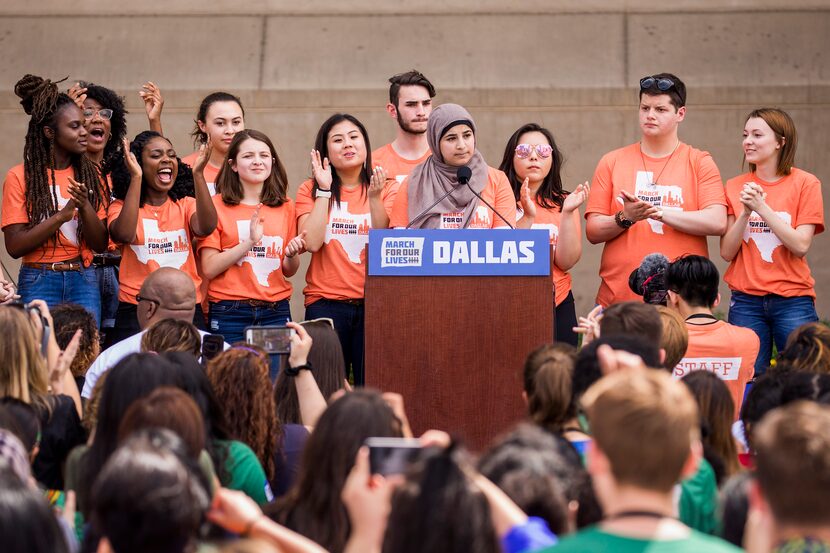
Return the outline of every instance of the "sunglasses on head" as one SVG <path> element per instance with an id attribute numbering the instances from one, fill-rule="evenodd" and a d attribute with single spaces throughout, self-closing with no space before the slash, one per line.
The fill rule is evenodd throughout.
<path id="1" fill-rule="evenodd" d="M 93 109 L 84 109 L 83 112 L 85 119 L 89 120 L 93 118 L 96 113 L 104 120 L 111 120 L 113 113 L 112 109 L 105 108 L 97 110 Z"/>
<path id="2" fill-rule="evenodd" d="M 531 156 L 534 150 L 535 150 L 538 156 L 543 159 L 550 157 L 553 149 L 551 145 L 547 144 L 538 144 L 534 145 L 526 144 L 518 144 L 515 149 L 516 156 L 520 159 L 525 159 Z"/>
<path id="3" fill-rule="evenodd" d="M 646 90 L 650 89 L 656 85 L 659 90 L 664 92 L 675 86 L 674 81 L 668 78 L 660 78 L 653 76 L 650 76 L 640 79 L 640 86 L 641 90 Z"/>

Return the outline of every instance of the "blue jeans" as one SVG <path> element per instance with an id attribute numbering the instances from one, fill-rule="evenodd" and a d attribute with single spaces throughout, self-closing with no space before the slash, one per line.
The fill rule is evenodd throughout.
<path id="1" fill-rule="evenodd" d="M 116 314 L 119 303 L 118 297 L 119 285 L 118 267 L 110 266 L 97 266 L 96 270 L 98 278 L 98 283 L 101 300 L 101 329 L 105 332 L 115 326 Z"/>
<path id="2" fill-rule="evenodd" d="M 27 303 L 35 299 L 45 300 L 50 309 L 61 303 L 73 303 L 81 306 L 94 315 L 96 323 L 100 325 L 101 315 L 101 301 L 96 270 L 94 267 L 85 267 L 79 271 L 53 271 L 46 268 L 38 268 L 21 266 L 18 281 L 18 292 L 23 302 Z"/>
<path id="3" fill-rule="evenodd" d="M 245 341 L 244 328 L 251 326 L 282 325 L 291 320 L 289 301 L 285 299 L 275 303 L 271 306 L 252 306 L 243 301 L 225 300 L 210 303 L 208 322 L 209 332 L 216 334 L 221 334 L 227 343 L 232 344 Z"/>
<path id="4" fill-rule="evenodd" d="M 321 299 L 311 304 L 306 307 L 306 320 L 321 318 L 328 318 L 332 319 L 343 350 L 346 372 L 345 378 L 348 378 L 350 365 L 353 373 L 353 383 L 357 386 L 363 386 L 365 382 L 364 365 L 364 305 L 355 303 L 325 299 Z"/>
<path id="5" fill-rule="evenodd" d="M 755 363 L 755 376 L 760 376 L 767 370 L 772 354 L 772 346 L 773 340 L 779 352 L 784 349 L 787 339 L 792 331 L 806 323 L 819 321 L 813 298 L 808 296 L 785 297 L 772 294 L 759 296 L 733 291 L 728 316 L 728 323 L 752 329 L 760 338 L 760 351 Z"/>

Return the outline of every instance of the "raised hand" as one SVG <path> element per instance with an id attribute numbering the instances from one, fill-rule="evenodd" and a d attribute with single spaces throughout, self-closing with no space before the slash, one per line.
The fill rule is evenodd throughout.
<path id="1" fill-rule="evenodd" d="M 520 203 L 525 217 L 532 221 L 536 217 L 537 209 L 536 203 L 532 195 L 529 186 L 529 178 L 525 178 L 520 190 Z"/>
<path id="2" fill-rule="evenodd" d="M 303 326 L 295 322 L 287 322 L 286 326 L 293 329 L 295 332 L 291 337 L 291 351 L 288 359 L 290 367 L 295 367 L 303 365 L 307 363 L 308 355 L 312 346 L 312 339 Z"/>
<path id="3" fill-rule="evenodd" d="M 305 246 L 305 239 L 307 232 L 305 230 L 288 242 L 285 248 L 285 257 L 292 258 L 306 251 Z"/>
<path id="4" fill-rule="evenodd" d="M 84 183 L 79 182 L 68 176 L 69 185 L 68 183 L 68 191 L 74 204 L 79 210 L 89 206 L 91 192 Z"/>
<path id="5" fill-rule="evenodd" d="M 577 210 L 582 204 L 586 202 L 590 191 L 590 185 L 588 181 L 585 182 L 577 186 L 575 190 L 567 196 L 563 202 L 562 209 L 562 213 L 569 213 Z"/>
<path id="6" fill-rule="evenodd" d="M 208 141 L 200 147 L 198 156 L 193 166 L 193 172 L 203 174 L 206 167 L 211 156 L 213 148 L 209 134 L 208 137 Z"/>
<path id="7" fill-rule="evenodd" d="M 320 152 L 316 150 L 311 150 L 311 156 L 312 174 L 318 188 L 322 190 L 330 190 L 333 180 L 330 164 L 328 158 L 321 159 Z"/>
<path id="8" fill-rule="evenodd" d="M 141 179 L 143 172 L 141 165 L 136 158 L 134 154 L 130 151 L 129 140 L 125 138 L 123 141 L 123 147 L 125 162 L 125 164 L 131 176 L 131 177 Z"/>
<path id="9" fill-rule="evenodd" d="M 78 329 L 73 336 L 66 348 L 60 353 L 54 366 L 49 368 L 49 383 L 53 394 L 58 395 L 64 393 L 63 384 L 65 381 L 65 375 L 70 368 L 79 348 L 82 335 L 82 330 Z"/>
<path id="10" fill-rule="evenodd" d="M 659 220 L 662 216 L 662 211 L 658 208 L 649 203 L 642 200 L 636 196 L 624 190 L 620 192 L 623 203 L 623 210 L 625 218 L 631 221 L 638 221 L 650 218 Z"/>
<path id="11" fill-rule="evenodd" d="M 250 222 L 250 233 L 249 235 L 252 245 L 259 243 L 263 236 L 264 230 L 264 219 L 260 215 L 261 204 L 257 206 L 257 207 L 251 217 Z"/>
<path id="12" fill-rule="evenodd" d="M 368 191 L 369 196 L 374 197 L 379 197 L 383 190 L 387 179 L 387 172 L 380 166 L 376 166 L 370 178 L 370 183 Z"/>
<path id="13" fill-rule="evenodd" d="M 153 83 L 148 81 L 148 82 L 144 84 L 138 94 L 142 98 L 147 115 L 149 120 L 156 120 L 160 119 L 164 103 L 164 100 L 158 87 Z"/>
<path id="14" fill-rule="evenodd" d="M 79 83 L 75 83 L 67 92 L 67 94 L 75 103 L 82 111 L 84 108 L 84 102 L 87 97 L 87 88 L 81 87 Z"/>
<path id="15" fill-rule="evenodd" d="M 215 493 L 210 509 L 206 515 L 211 522 L 233 533 L 243 535 L 247 534 L 258 520 L 264 516 L 258 505 L 243 492 L 220 488 Z"/>
<path id="16" fill-rule="evenodd" d="M 602 307 L 597 304 L 589 313 L 586 317 L 579 317 L 577 326 L 572 329 L 575 333 L 583 335 L 582 344 L 583 347 L 587 345 L 600 336 L 599 322 L 602 317 Z"/>

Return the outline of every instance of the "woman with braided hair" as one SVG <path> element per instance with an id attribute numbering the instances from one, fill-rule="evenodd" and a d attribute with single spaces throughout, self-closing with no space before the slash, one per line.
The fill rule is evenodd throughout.
<path id="1" fill-rule="evenodd" d="M 107 249 L 107 230 L 105 224 L 105 204 L 110 192 L 94 164 L 86 155 L 88 136 L 82 111 L 68 95 L 59 92 L 57 84 L 33 75 L 25 75 L 15 86 L 15 94 L 21 98 L 21 104 L 30 118 L 24 148 L 24 163 L 14 167 L 7 174 L 3 191 L 2 220 L 6 249 L 12 257 L 24 259 L 19 275 L 19 292 L 24 302 L 42 298 L 50 306 L 65 302 L 77 303 L 88 309 L 100 323 L 100 300 L 96 272 L 90 265 L 93 250 L 99 252 Z"/>
<path id="2" fill-rule="evenodd" d="M 207 236 L 216 228 L 217 214 L 206 185 L 203 172 L 210 155 L 210 148 L 203 148 L 193 171 L 180 160 L 168 139 L 153 131 L 145 131 L 138 134 L 129 146 L 125 145 L 125 163 L 114 167 L 112 175 L 114 200 L 108 210 L 109 228 L 112 240 L 121 247 L 122 259 L 119 277 L 119 304 L 114 331 L 114 342 L 135 334 L 140 330 L 136 314 L 139 301 L 158 303 L 158 298 L 140 297 L 138 293 L 143 281 L 151 272 L 160 267 L 172 267 L 183 271 L 190 275 L 197 289 L 197 305 L 193 322 L 200 330 L 205 328 L 200 285 L 201 279 L 196 269 L 193 244 L 194 238 Z"/>

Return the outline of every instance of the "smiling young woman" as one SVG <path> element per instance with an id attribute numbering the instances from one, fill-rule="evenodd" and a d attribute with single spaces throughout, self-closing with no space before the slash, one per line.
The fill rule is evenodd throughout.
<path id="1" fill-rule="evenodd" d="M 561 175 L 563 157 L 550 130 L 533 123 L 521 126 L 508 140 L 500 168 L 507 175 L 516 200 L 521 205 L 517 227 L 545 229 L 549 232 L 552 251 L 552 276 L 555 298 L 555 308 L 554 312 L 556 340 L 577 346 L 577 336 L 573 329 L 577 324 L 574 299 L 571 289 L 571 277 L 568 272 L 580 259 L 582 251 L 581 227 L 578 208 L 586 201 L 590 188 L 587 181 L 577 186 L 573 193 L 563 190 Z"/>
<path id="2" fill-rule="evenodd" d="M 119 281 L 119 307 L 116 316 L 116 340 L 125 338 L 140 331 L 136 316 L 137 294 L 145 278 L 158 267 L 173 267 L 185 272 L 193 279 L 198 293 L 200 280 L 193 252 L 193 238 L 209 235 L 216 227 L 217 215 L 206 186 L 203 171 L 210 154 L 209 148 L 203 148 L 192 172 L 178 157 L 169 140 L 154 131 L 145 131 L 136 136 L 125 152 L 125 165 L 113 173 L 113 201 L 108 210 L 109 226 L 112 240 L 121 247 L 122 259 Z M 198 304 L 193 323 L 200 328 L 205 328 L 203 314 Z"/>
<path id="3" fill-rule="evenodd" d="M 813 175 L 793 166 L 797 143 L 795 124 L 787 113 L 777 108 L 761 108 L 750 113 L 746 121 L 743 134 L 744 160 L 749 163 L 749 172 L 729 180 L 726 185 L 728 209 L 728 230 L 721 240 L 721 256 L 731 264 L 723 277 L 732 291 L 729 313 L 729 323 L 750 328 L 760 337 L 761 348 L 755 364 L 756 376 L 764 373 L 770 361 L 773 340 L 780 352 L 784 348 L 789 334 L 804 323 L 816 321 L 814 281 L 805 257 L 811 245 L 813 236 L 824 231 L 823 204 L 820 181 Z"/>
<path id="4" fill-rule="evenodd" d="M 264 133 L 254 130 L 242 130 L 235 134 L 217 181 L 217 193 L 212 199 L 218 215 L 218 224 L 213 233 L 198 244 L 202 273 L 210 282 L 208 290 L 210 331 L 222 334 L 228 343 L 242 342 L 245 327 L 255 325 L 281 325 L 291 320 L 289 304 L 293 286 L 285 279 L 295 274 L 299 266 L 298 254 L 305 250 L 303 236 L 297 236 L 294 202 L 287 196 L 288 183 L 285 170 L 270 139 Z"/>
<path id="5" fill-rule="evenodd" d="M 60 93 L 56 84 L 32 75 L 26 75 L 14 86 L 25 112 L 30 116 L 23 155 L 25 162 L 9 170 L 4 184 L 2 208 L 2 226 L 7 251 L 14 258 L 24 258 L 19 275 L 19 292 L 24 303 L 43 298 L 50 307 L 66 301 L 82 305 L 100 321 L 100 297 L 95 269 L 90 266 L 93 251 L 106 251 L 105 203 L 110 193 L 94 164 L 86 155 L 89 135 L 85 127 L 82 111 L 67 94 Z"/>
<path id="6" fill-rule="evenodd" d="M 387 228 L 388 212 L 394 199 L 394 180 L 387 181 L 385 171 L 379 168 L 371 169 L 372 165 L 368 135 L 361 121 L 348 114 L 335 114 L 325 121 L 319 130 L 311 154 L 312 178 L 301 184 L 297 196 L 298 229 L 305 237 L 306 247 L 313 255 L 306 275 L 307 285 L 304 290 L 307 319 L 332 318 L 341 342 L 347 374 L 351 366 L 355 385 L 363 385 L 364 295 L 368 234 L 369 228 Z"/>

